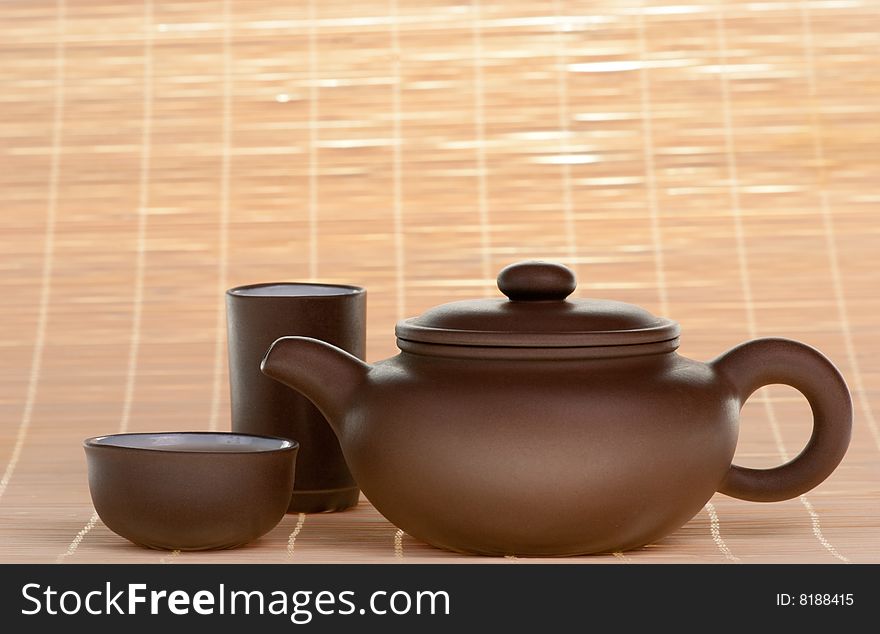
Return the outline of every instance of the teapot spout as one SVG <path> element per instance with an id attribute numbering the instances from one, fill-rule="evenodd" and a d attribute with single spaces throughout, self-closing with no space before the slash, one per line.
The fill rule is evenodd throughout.
<path id="1" fill-rule="evenodd" d="M 292 336 L 277 339 L 270 347 L 261 363 L 261 371 L 266 375 L 300 392 L 314 404 L 327 419 L 340 439 L 346 411 L 356 390 L 365 381 L 371 366 L 352 355 L 328 343 L 312 338 Z"/>

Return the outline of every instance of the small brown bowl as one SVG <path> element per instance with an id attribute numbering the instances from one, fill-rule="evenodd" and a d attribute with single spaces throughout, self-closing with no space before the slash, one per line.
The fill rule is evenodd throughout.
<path id="1" fill-rule="evenodd" d="M 91 496 L 99 518 L 114 532 L 139 545 L 162 550 L 200 550 L 233 548 L 256 539 L 275 527 L 286 512 L 294 486 L 294 472 L 298 443 L 281 438 L 233 433 L 201 432 L 169 432 L 165 433 L 131 433 L 95 437 L 84 440 Z"/>

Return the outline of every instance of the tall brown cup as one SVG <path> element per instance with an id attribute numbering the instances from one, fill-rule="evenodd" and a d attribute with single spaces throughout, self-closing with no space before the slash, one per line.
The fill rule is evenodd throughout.
<path id="1" fill-rule="evenodd" d="M 297 283 L 269 283 L 236 287 L 227 291 L 226 300 L 233 432 L 278 436 L 297 441 L 301 445 L 296 467 L 295 486 L 288 512 L 318 512 L 342 510 L 358 503 L 359 490 L 345 462 L 336 436 L 318 409 L 297 392 L 263 375 L 260 370 L 260 363 L 266 351 L 277 338 L 290 335 L 308 336 L 328 342 L 362 359 L 365 353 L 366 290 L 355 286 Z"/>

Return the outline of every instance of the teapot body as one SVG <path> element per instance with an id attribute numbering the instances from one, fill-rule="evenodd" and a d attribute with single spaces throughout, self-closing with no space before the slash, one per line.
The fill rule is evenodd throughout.
<path id="1" fill-rule="evenodd" d="M 745 500 L 770 502 L 798 497 L 824 481 L 843 459 L 851 434 L 852 402 L 843 377 L 829 360 L 809 345 L 788 339 L 764 338 L 742 343 L 706 364 L 677 355 L 679 325 L 633 305 L 608 300 L 567 299 L 576 286 L 573 272 L 560 264 L 524 261 L 507 267 L 498 276 L 498 287 L 508 299 L 468 300 L 441 305 L 396 325 L 398 356 L 371 365 L 321 340 L 286 336 L 274 342 L 260 365 L 264 373 L 301 392 L 319 408 L 336 432 L 349 468 L 366 496 L 391 522 L 414 537 L 443 548 L 477 554 L 549 556 L 622 551 L 658 540 L 694 516 L 716 491 Z M 804 394 L 813 413 L 811 440 L 795 458 L 768 470 L 731 465 L 737 441 L 739 410 L 756 388 L 776 383 L 788 384 Z"/>
<path id="2" fill-rule="evenodd" d="M 366 496 L 391 522 L 417 539 L 454 551 L 494 555 L 557 556 L 626 550 L 655 541 L 686 523 L 718 489 L 729 469 L 735 448 L 740 403 L 728 382 L 708 365 L 671 353 L 608 359 L 484 359 L 438 358 L 403 352 L 375 365 L 345 415 L 343 447 L 346 459 Z"/>

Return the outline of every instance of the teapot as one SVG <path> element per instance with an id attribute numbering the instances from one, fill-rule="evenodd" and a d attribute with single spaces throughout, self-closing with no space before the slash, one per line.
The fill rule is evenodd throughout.
<path id="1" fill-rule="evenodd" d="M 806 344 L 778 337 L 746 341 L 706 364 L 678 355 L 679 325 L 632 304 L 600 299 L 568 299 L 577 286 L 573 272 L 561 264 L 528 260 L 508 266 L 497 277 L 498 288 L 507 298 L 460 301 L 444 304 L 395 325 L 399 355 L 370 365 L 327 343 L 306 337 L 284 337 L 274 342 L 261 363 L 263 373 L 301 392 L 320 409 L 337 434 L 347 463 L 366 497 L 389 521 L 416 539 L 453 551 L 486 555 L 553 556 L 625 551 L 654 542 L 685 524 L 717 491 L 744 500 L 768 502 L 795 498 L 822 482 L 842 460 L 851 438 L 852 402 L 843 377 L 826 357 Z M 757 388 L 780 382 L 803 392 L 813 411 L 811 440 L 797 457 L 776 468 L 754 469 L 733 464 L 741 407 Z"/>

